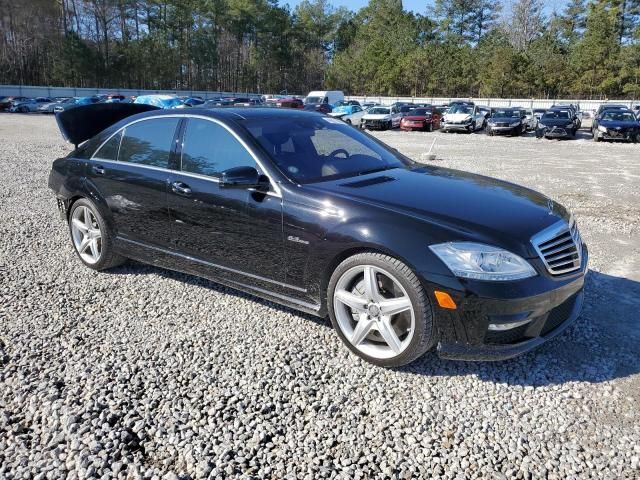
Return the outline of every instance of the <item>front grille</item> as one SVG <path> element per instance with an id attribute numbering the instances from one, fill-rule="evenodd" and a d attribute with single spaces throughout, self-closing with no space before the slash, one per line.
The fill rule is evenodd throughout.
<path id="1" fill-rule="evenodd" d="M 579 269 L 581 265 L 582 245 L 582 241 L 575 221 L 571 219 L 568 225 L 563 221 L 557 223 L 536 235 L 532 239 L 532 244 L 543 261 L 547 269 L 551 274 L 556 275 L 570 272 Z"/>
<path id="2" fill-rule="evenodd" d="M 567 320 L 570 316 L 573 310 L 578 294 L 575 294 L 560 305 L 551 310 L 543 328 L 541 334 L 544 335 L 554 330 Z"/>
<path id="3" fill-rule="evenodd" d="M 499 122 L 501 123 L 496 123 L 496 126 L 501 127 L 509 127 L 510 125 L 509 123 Z"/>

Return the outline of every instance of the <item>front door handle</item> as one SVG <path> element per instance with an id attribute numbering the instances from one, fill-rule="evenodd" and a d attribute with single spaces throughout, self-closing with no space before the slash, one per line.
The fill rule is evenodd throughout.
<path id="1" fill-rule="evenodd" d="M 176 181 L 171 184 L 171 189 L 173 193 L 184 196 L 189 196 L 192 192 L 191 188 L 187 185 L 182 182 Z"/>
<path id="2" fill-rule="evenodd" d="M 103 166 L 98 165 L 96 166 L 92 166 L 92 172 L 95 174 L 99 175 L 103 175 L 105 174 L 105 170 Z"/>

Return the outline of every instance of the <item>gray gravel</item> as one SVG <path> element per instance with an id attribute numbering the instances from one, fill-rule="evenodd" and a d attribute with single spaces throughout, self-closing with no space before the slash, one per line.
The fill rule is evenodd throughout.
<path id="1" fill-rule="evenodd" d="M 381 138 L 418 160 L 436 137 L 437 164 L 489 174 L 539 189 L 574 209 L 592 253 L 584 315 L 573 329 L 535 352 L 508 362 L 493 364 L 446 362 L 430 353 L 411 367 L 392 371 L 370 366 L 349 353 L 325 322 L 219 286 L 204 280 L 133 263 L 104 274 L 85 269 L 75 257 L 65 227 L 60 223 L 46 182 L 51 159 L 69 152 L 50 117 L 1 114 L 0 119 L 0 385 L 0 478 L 198 479 L 203 478 L 427 478 L 638 478 L 640 474 L 640 361 L 639 306 L 640 145 L 593 144 L 589 141 L 537 141 L 533 138 L 490 138 L 483 135 L 380 133 Z"/>

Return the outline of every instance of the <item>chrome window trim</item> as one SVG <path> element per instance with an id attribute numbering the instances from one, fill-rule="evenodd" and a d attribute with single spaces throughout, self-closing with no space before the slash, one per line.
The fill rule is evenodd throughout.
<path id="1" fill-rule="evenodd" d="M 189 255 L 159 247 L 136 241 L 121 236 L 117 236 L 118 240 L 134 244 L 145 248 L 149 248 L 167 254 L 175 256 L 197 263 L 222 270 L 242 275 L 254 279 L 267 282 L 304 293 L 306 293 L 307 289 L 270 279 L 259 275 L 253 274 L 232 268 L 206 261 Z"/>
<path id="2" fill-rule="evenodd" d="M 179 170 L 174 170 L 167 168 L 155 167 L 143 164 L 139 164 L 132 162 L 117 161 L 101 159 L 95 155 L 102 147 L 108 141 L 119 132 L 123 131 L 118 150 L 118 156 L 120 149 L 122 140 L 126 134 L 126 128 L 137 123 L 149 120 L 161 118 L 196 118 L 210 121 L 221 126 L 229 132 L 249 153 L 261 170 L 263 174 L 267 176 L 274 191 L 264 192 L 268 195 L 282 199 L 282 193 L 278 183 L 273 178 L 260 160 L 254 150 L 227 125 L 223 122 L 217 119 L 203 115 L 189 114 L 184 114 L 176 114 L 156 115 L 134 120 L 114 132 L 101 143 L 89 159 L 91 161 L 96 160 L 109 162 L 119 164 L 127 164 L 164 171 L 175 174 L 176 173 L 202 179 L 209 180 L 215 183 L 220 183 L 220 178 L 186 172 Z M 247 189 L 252 191 L 255 189 Z"/>

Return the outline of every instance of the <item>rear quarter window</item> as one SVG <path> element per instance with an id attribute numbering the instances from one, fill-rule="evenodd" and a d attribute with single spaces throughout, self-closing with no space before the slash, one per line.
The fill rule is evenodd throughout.
<path id="1" fill-rule="evenodd" d="M 108 160 L 117 161 L 122 135 L 122 130 L 114 135 L 97 150 L 93 156 L 95 158 L 104 160 Z"/>

